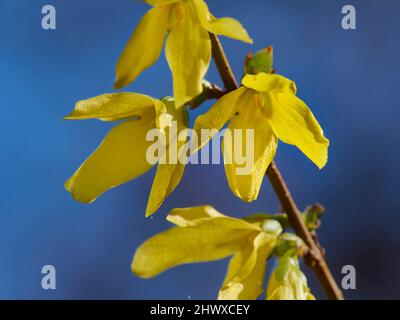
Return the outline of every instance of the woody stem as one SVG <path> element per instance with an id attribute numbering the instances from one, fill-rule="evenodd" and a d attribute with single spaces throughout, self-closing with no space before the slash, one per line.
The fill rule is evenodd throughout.
<path id="1" fill-rule="evenodd" d="M 292 196 L 276 164 L 273 161 L 268 168 L 266 173 L 281 204 L 282 208 L 286 213 L 291 226 L 298 236 L 302 239 L 309 249 L 308 253 L 303 258 L 315 274 L 329 299 L 336 300 L 344 300 L 343 294 L 337 285 L 335 280 L 324 257 L 324 255 L 320 247 L 315 241 L 311 233 L 308 229 Z M 238 85 L 221 44 L 218 38 L 215 34 L 210 33 L 210 37 L 212 45 L 212 55 L 223 82 L 227 91 L 231 91 L 237 89 Z"/>

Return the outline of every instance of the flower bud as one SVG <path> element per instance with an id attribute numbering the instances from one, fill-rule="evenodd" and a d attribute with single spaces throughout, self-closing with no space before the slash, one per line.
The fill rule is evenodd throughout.
<path id="1" fill-rule="evenodd" d="M 272 235 L 277 237 L 278 236 L 282 233 L 283 230 L 281 224 L 276 220 L 272 219 L 268 219 L 264 221 L 262 225 L 262 228 L 267 234 Z"/>
<path id="2" fill-rule="evenodd" d="M 245 68 L 244 72 L 247 74 L 256 75 L 261 72 L 267 73 L 271 73 L 273 69 L 272 70 L 273 60 L 273 50 L 272 45 L 266 48 L 259 51 L 252 56 L 250 52 L 246 57 L 245 64 Z"/>

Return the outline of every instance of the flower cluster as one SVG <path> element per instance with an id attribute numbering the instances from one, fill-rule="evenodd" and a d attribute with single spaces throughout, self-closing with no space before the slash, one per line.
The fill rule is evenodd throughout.
<path id="1" fill-rule="evenodd" d="M 222 35 L 249 43 L 253 43 L 247 32 L 237 20 L 230 18 L 217 18 L 211 14 L 207 5 L 203 0 L 145 0 L 153 7 L 143 16 L 118 61 L 116 69 L 115 90 L 124 87 L 132 82 L 159 58 L 166 38 L 165 53 L 173 77 L 173 97 L 157 99 L 138 93 L 121 92 L 106 94 L 78 102 L 71 114 L 65 118 L 70 120 L 99 119 L 103 121 L 117 122 L 94 152 L 65 183 L 65 187 L 78 202 L 90 203 L 106 191 L 146 173 L 153 165 L 146 160 L 146 153 L 152 143 L 146 137 L 148 132 L 155 129 L 166 136 L 165 154 L 158 154 L 158 158 L 179 157 L 180 148 L 174 152 L 170 146 L 177 136 L 169 136 L 166 129 L 175 121 L 179 130 L 188 129 L 189 123 L 187 104 L 203 93 L 203 82 L 211 60 L 211 43 L 210 34 Z M 267 260 L 275 256 L 279 262 L 270 280 L 267 291 L 267 299 L 312 299 L 306 280 L 299 267 L 298 250 L 290 246 L 283 250 L 277 250 L 289 242 L 282 227 L 276 219 L 261 216 L 238 219 L 227 217 L 209 206 L 173 210 L 167 218 L 175 227 L 148 240 L 137 250 L 132 265 L 133 272 L 142 278 L 152 277 L 178 264 L 217 260 L 232 256 L 226 277 L 219 293 L 220 299 L 255 299 L 261 294 Z M 296 86 L 293 81 L 274 73 L 272 66 L 272 47 L 246 58 L 245 72 L 241 87 L 222 96 L 207 112 L 196 119 L 193 130 L 199 132 L 203 129 L 219 131 L 226 125 L 233 130 L 254 129 L 254 161 L 250 172 L 240 175 L 236 172 L 239 165 L 233 156 L 238 145 L 234 143 L 231 148 L 223 148 L 226 174 L 229 186 L 234 195 L 247 202 L 256 200 L 267 169 L 275 155 L 279 140 L 297 147 L 321 169 L 326 164 L 329 141 L 324 137 L 322 129 L 305 103 L 296 96 Z M 159 161 L 147 205 L 146 216 L 155 213 L 180 182 L 186 165 L 179 162 Z M 211 136 L 196 149 L 203 147 L 212 137 Z M 178 140 L 178 146 L 185 143 Z"/>
<path id="2" fill-rule="evenodd" d="M 275 248 L 277 255 L 284 251 L 283 256 L 279 258 L 279 263 L 270 280 L 267 292 L 267 299 L 275 300 L 286 299 L 293 299 L 304 300 L 313 298 L 307 285 L 307 281 L 304 275 L 300 270 L 296 254 L 296 248 L 288 244 L 289 240 L 296 243 L 301 241 L 295 237 L 288 240 L 286 234 L 282 234 L 283 228 L 277 220 L 267 218 L 262 215 L 240 219 L 232 218 L 220 213 L 210 206 L 181 209 L 173 209 L 166 219 L 177 226 L 149 239 L 137 249 L 132 264 L 132 271 L 139 276 L 145 278 L 153 277 L 170 268 L 180 264 L 218 260 L 231 256 L 226 276 L 218 295 L 218 299 L 229 300 L 252 300 L 257 298 L 263 291 L 262 287 L 266 271 L 266 261 L 274 255 Z M 285 250 L 279 249 L 285 246 Z"/>

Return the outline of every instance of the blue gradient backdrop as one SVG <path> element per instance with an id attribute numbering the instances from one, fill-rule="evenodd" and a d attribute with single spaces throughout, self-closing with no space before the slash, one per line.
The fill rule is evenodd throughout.
<path id="1" fill-rule="evenodd" d="M 224 276 L 227 261 L 178 267 L 150 280 L 142 280 L 131 274 L 129 266 L 135 248 L 148 237 L 168 227 L 165 216 L 171 208 L 210 204 L 225 213 L 240 216 L 267 210 L 274 213 L 279 207 L 269 184 L 265 181 L 258 201 L 248 205 L 235 198 L 228 188 L 222 166 L 189 166 L 180 185 L 153 219 L 144 219 L 144 211 L 155 170 L 107 193 L 91 205 L 77 204 L 63 188 L 63 183 L 100 142 L 111 125 L 99 121 L 67 122 L 63 120 L 78 100 L 112 91 L 115 63 L 128 38 L 148 6 L 138 1 L 74 0 L 2 0 L 0 4 L 0 82 L 2 123 L 0 129 L 1 156 L 0 217 L 0 299 L 78 299 L 101 298 L 144 299 L 214 299 Z M 336 277 L 340 279 L 341 266 L 351 264 L 357 268 L 357 290 L 344 292 L 348 298 L 400 298 L 399 213 L 399 133 L 400 100 L 398 94 L 399 72 L 399 1 L 350 0 L 357 10 L 357 31 L 344 31 L 341 27 L 341 8 L 350 1 L 284 0 L 209 1 L 209 5 L 217 16 L 230 15 L 242 21 L 256 42 L 254 47 L 227 39 L 222 39 L 237 76 L 241 74 L 245 53 L 273 44 L 275 51 L 275 66 L 279 72 L 297 82 L 300 97 L 310 105 L 331 141 L 329 164 L 320 172 L 295 148 L 280 144 L 277 160 L 300 208 L 318 200 L 328 208 L 320 233 L 321 242 L 327 248 L 328 260 Z M 163 55 L 156 65 L 141 75 L 129 90 L 160 96 L 171 94 L 170 74 Z M 44 31 L 41 27 L 41 7 L 50 3 L 57 8 L 57 31 Z M 57 289 L 52 291 L 41 290 L 41 267 L 51 263 L 57 270 Z M 320 298 L 322 292 L 310 274 L 311 286 Z M 213 65 L 207 78 L 220 82 Z M 208 109 L 207 105 L 192 114 L 192 118 Z"/>

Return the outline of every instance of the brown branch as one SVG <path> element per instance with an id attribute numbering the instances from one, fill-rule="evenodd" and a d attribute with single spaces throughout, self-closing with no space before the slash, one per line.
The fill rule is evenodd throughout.
<path id="1" fill-rule="evenodd" d="M 296 233 L 305 243 L 308 247 L 309 251 L 304 258 L 307 264 L 314 272 L 329 299 L 340 300 L 344 299 L 343 295 L 335 281 L 318 244 L 314 240 L 313 236 L 307 228 L 305 223 L 301 216 L 300 212 L 295 203 L 275 163 L 272 162 L 267 171 L 267 175 L 275 191 L 283 209 L 286 213 L 292 227 Z M 225 87 L 229 91 L 235 90 L 238 86 L 221 44 L 217 36 L 210 33 L 212 45 L 212 51 L 213 57 L 218 69 Z"/>
<path id="2" fill-rule="evenodd" d="M 221 44 L 217 36 L 209 32 L 212 45 L 212 55 L 214 60 L 225 87 L 227 91 L 232 91 L 238 88 L 238 84 L 231 68 L 225 54 Z"/>
<path id="3" fill-rule="evenodd" d="M 192 110 L 200 106 L 204 102 L 211 99 L 218 99 L 220 98 L 227 93 L 227 91 L 222 89 L 215 84 L 212 84 L 207 81 L 203 81 L 203 89 L 202 93 L 190 101 L 189 100 L 188 104 Z"/>
<path id="4" fill-rule="evenodd" d="M 288 216 L 289 221 L 296 234 L 303 240 L 310 250 L 304 258 L 309 267 L 314 271 L 326 294 L 331 299 L 342 300 L 343 296 L 341 291 L 338 287 L 330 271 L 319 245 L 314 240 L 314 238 L 311 233 L 307 228 L 293 199 L 275 163 L 272 162 L 267 171 L 267 176 L 268 176 L 281 204 Z"/>

